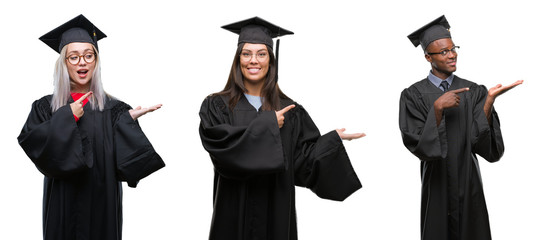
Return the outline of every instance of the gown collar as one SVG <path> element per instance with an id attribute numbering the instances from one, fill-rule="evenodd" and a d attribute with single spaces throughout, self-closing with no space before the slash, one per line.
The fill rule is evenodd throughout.
<path id="1" fill-rule="evenodd" d="M 428 77 L 427 77 L 430 82 L 438 88 L 442 90 L 443 90 L 440 86 L 443 79 L 440 78 L 436 76 L 430 70 Z M 449 89 L 452 84 L 455 75 L 453 73 L 446 79 L 445 79 L 448 83 Z"/>

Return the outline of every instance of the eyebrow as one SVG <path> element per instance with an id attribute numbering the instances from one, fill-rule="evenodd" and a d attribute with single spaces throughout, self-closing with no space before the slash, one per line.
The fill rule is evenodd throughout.
<path id="1" fill-rule="evenodd" d="M 82 54 L 83 53 L 86 53 L 90 51 L 90 52 L 94 52 L 94 50 L 90 48 L 83 50 Z M 71 51 L 67 53 L 67 55 L 75 53 L 75 54 L 79 54 L 79 52 L 77 51 Z"/>
<path id="2" fill-rule="evenodd" d="M 260 49 L 256 51 L 257 53 L 263 51 L 268 52 L 268 50 L 264 49 Z M 243 51 L 254 52 L 252 50 L 248 49 L 242 49 L 242 53 Z"/>
<path id="3" fill-rule="evenodd" d="M 455 47 L 456 45 L 455 44 L 450 47 L 441 48 L 439 51 L 449 50 Z"/>

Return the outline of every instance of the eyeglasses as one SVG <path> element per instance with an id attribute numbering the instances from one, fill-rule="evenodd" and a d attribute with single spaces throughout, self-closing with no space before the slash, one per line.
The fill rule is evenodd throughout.
<path id="1" fill-rule="evenodd" d="M 448 49 L 443 50 L 439 52 L 433 53 L 428 53 L 430 52 L 426 53 L 430 55 L 441 54 L 441 56 L 446 56 L 449 52 L 456 53 L 457 53 L 457 52 L 460 47 L 459 46 L 456 46 L 452 47 L 452 48 L 448 50 Z"/>
<path id="2" fill-rule="evenodd" d="M 253 55 L 255 55 L 257 60 L 260 61 L 265 61 L 268 57 L 268 52 L 264 51 L 263 51 L 252 54 L 251 52 L 242 52 L 240 55 L 240 57 L 241 61 L 245 61 L 246 62 L 250 61 L 253 57 Z"/>
<path id="3" fill-rule="evenodd" d="M 91 63 L 94 62 L 96 58 L 96 54 L 93 52 L 89 52 L 82 55 L 78 55 L 74 54 L 70 55 L 67 57 L 66 58 L 70 64 L 75 65 L 79 64 L 81 59 L 85 59 L 83 60 L 87 63 Z"/>

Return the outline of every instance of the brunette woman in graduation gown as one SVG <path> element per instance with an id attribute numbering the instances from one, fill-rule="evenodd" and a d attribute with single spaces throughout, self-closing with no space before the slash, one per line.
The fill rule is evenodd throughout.
<path id="1" fill-rule="evenodd" d="M 102 87 L 100 75 L 100 60 L 96 41 L 106 36 L 81 14 L 80 15 L 39 38 L 60 54 L 55 70 L 54 93 L 35 101 L 28 118 L 18 138 L 20 145 L 41 173 L 45 174 L 43 208 L 43 238 L 47 240 L 120 240 L 122 235 L 122 189 L 121 180 L 127 182 L 130 187 L 135 187 L 138 181 L 164 166 L 162 159 L 155 151 L 139 126 L 137 118 L 162 106 L 158 105 L 148 108 L 133 108 L 105 93 Z"/>
<path id="2" fill-rule="evenodd" d="M 256 17 L 222 27 L 239 34 L 239 42 L 232 66 L 228 81 L 223 91 L 208 96 L 202 104 L 200 111 L 200 136 L 204 147 L 208 152 L 213 163 L 215 172 L 214 185 L 214 209 L 209 239 L 232 239 L 236 240 L 249 239 L 269 239 L 290 240 L 297 239 L 295 208 L 295 185 L 309 188 L 321 198 L 342 201 L 361 186 L 343 145 L 342 139 L 349 140 L 364 137 L 362 133 L 352 134 L 344 133 L 345 129 L 339 129 L 321 136 L 316 126 L 304 108 L 283 94 L 277 83 L 277 63 L 272 51 L 273 47 L 272 37 L 293 33 Z"/>

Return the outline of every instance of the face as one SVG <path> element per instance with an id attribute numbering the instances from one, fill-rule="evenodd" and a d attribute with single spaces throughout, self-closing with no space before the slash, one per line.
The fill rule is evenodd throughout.
<path id="1" fill-rule="evenodd" d="M 257 44 L 245 43 L 242 50 L 240 54 L 240 63 L 241 71 L 243 75 L 245 80 L 256 82 L 263 80 L 266 76 L 268 72 L 269 67 L 270 57 L 266 44 Z"/>
<path id="2" fill-rule="evenodd" d="M 444 56 L 441 54 L 426 54 L 425 56 L 427 61 L 431 63 L 432 69 L 433 74 L 440 78 L 444 79 L 449 76 L 456 71 L 457 55 L 459 55 L 455 52 L 450 51 Z M 427 49 L 426 49 L 428 53 L 438 53 L 444 50 L 450 50 L 455 46 L 451 38 L 442 38 L 434 41 L 428 45 Z"/>
<path id="3" fill-rule="evenodd" d="M 72 87 L 72 91 L 88 91 L 93 74 L 96 62 L 96 56 L 94 50 L 93 45 L 89 43 L 74 42 L 67 45 L 66 60 L 66 64 L 70 78 L 71 83 Z M 75 62 L 78 57 L 79 59 L 78 63 Z M 76 64 L 71 63 L 73 60 Z M 91 63 L 87 63 L 87 61 L 91 61 Z"/>

